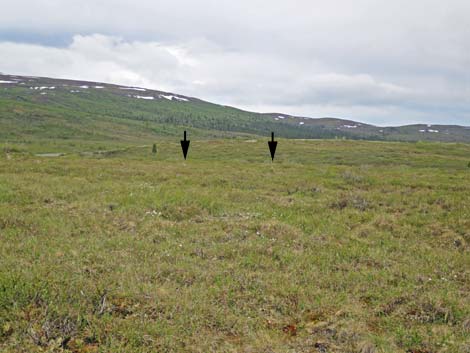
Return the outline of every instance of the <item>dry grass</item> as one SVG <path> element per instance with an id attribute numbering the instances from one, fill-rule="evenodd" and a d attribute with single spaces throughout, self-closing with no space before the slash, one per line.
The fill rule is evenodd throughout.
<path id="1" fill-rule="evenodd" d="M 374 143 L 342 141 L 280 141 L 275 163 L 270 162 L 266 142 L 209 141 L 192 143 L 188 161 L 183 163 L 177 143 L 159 143 L 157 156 L 144 149 L 130 149 L 111 155 L 42 158 L 23 153 L 24 147 L 10 147 L 0 158 L 0 351 L 11 352 L 360 352 L 468 352 L 470 323 L 470 213 L 470 175 L 467 163 L 470 147 L 465 145 Z"/>

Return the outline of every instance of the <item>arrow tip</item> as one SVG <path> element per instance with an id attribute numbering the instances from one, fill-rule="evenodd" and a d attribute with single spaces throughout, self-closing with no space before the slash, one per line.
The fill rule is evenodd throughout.
<path id="1" fill-rule="evenodd" d="M 190 141 L 188 140 L 186 140 L 186 131 L 184 131 L 184 140 L 181 140 L 181 145 L 184 158 L 186 161 L 188 151 L 190 143 Z"/>
<path id="2" fill-rule="evenodd" d="M 268 141 L 269 151 L 270 149 L 270 154 L 272 158 L 272 162 L 273 161 L 275 154 L 277 145 L 277 141 Z"/>

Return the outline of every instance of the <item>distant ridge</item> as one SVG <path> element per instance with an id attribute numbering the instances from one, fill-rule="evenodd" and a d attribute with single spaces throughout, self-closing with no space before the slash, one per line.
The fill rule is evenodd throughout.
<path id="1" fill-rule="evenodd" d="M 276 136 L 290 138 L 316 139 L 321 138 L 339 138 L 394 141 L 417 141 L 470 142 L 470 127 L 455 125 L 418 124 L 389 127 L 380 127 L 351 120 L 329 117 L 318 118 L 302 117 L 281 113 L 257 113 L 226 106 L 210 103 L 194 97 L 140 87 L 127 86 L 90 81 L 0 74 L 0 138 L 6 140 L 48 138 L 67 139 L 72 137 L 94 139 L 116 139 L 131 140 L 156 136 L 180 135 L 182 127 L 195 129 L 195 133 L 206 137 L 219 136 L 267 135 L 276 130 Z"/>

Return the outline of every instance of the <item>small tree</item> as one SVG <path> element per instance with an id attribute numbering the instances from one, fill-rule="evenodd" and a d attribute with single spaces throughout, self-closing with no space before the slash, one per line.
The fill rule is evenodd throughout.
<path id="1" fill-rule="evenodd" d="M 152 151 L 153 154 L 156 154 L 157 152 L 157 148 L 156 144 L 153 144 Z"/>

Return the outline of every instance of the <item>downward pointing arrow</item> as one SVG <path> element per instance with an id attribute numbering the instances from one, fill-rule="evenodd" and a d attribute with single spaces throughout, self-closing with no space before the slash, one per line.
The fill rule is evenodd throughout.
<path id="1" fill-rule="evenodd" d="M 190 141 L 188 140 L 186 140 L 186 131 L 184 131 L 184 140 L 180 140 L 184 158 L 186 160 L 187 153 L 189 148 Z"/>
<path id="2" fill-rule="evenodd" d="M 268 143 L 272 160 L 272 162 L 274 158 L 277 145 L 277 141 L 274 141 L 274 132 L 272 132 L 271 135 L 271 141 L 268 141 Z"/>

